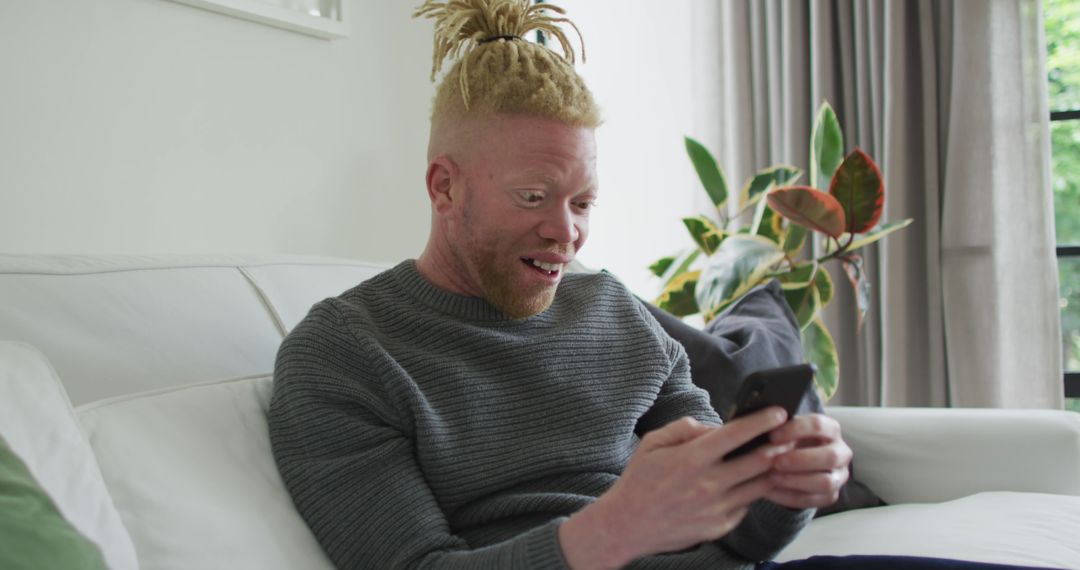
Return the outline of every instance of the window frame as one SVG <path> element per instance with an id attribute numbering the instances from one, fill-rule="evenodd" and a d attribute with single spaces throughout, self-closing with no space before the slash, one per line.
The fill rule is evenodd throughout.
<path id="1" fill-rule="evenodd" d="M 1075 371 L 1065 370 L 1063 379 L 1064 387 L 1064 394 L 1066 398 L 1080 398 L 1080 371 Z M 1056 254 L 1058 259 L 1067 258 L 1080 258 L 1080 245 L 1056 245 Z M 1077 111 L 1078 118 L 1080 118 L 1080 111 Z"/>
<path id="2" fill-rule="evenodd" d="M 1072 91 L 1076 86 L 1078 66 L 1077 51 L 1080 47 L 1080 27 L 1075 27 L 1075 18 L 1080 12 L 1074 3 L 1068 8 L 1070 0 L 1045 0 L 1040 7 L 1042 17 L 1047 62 L 1045 78 L 1051 105 L 1049 110 L 1050 138 L 1055 124 L 1067 125 L 1074 128 L 1080 127 L 1080 101 Z M 1080 260 L 1080 239 L 1072 231 L 1065 242 L 1055 234 L 1055 252 L 1059 270 L 1059 286 L 1063 285 L 1060 275 L 1063 261 L 1067 259 L 1070 264 Z M 1063 372 L 1063 392 L 1069 402 L 1066 407 L 1080 412 L 1080 370 L 1065 368 Z M 1062 364 L 1064 369 L 1072 359 L 1063 353 Z M 1059 101 L 1056 97 L 1057 93 L 1070 95 Z M 1063 342 L 1063 350 L 1071 350 L 1071 346 Z M 1053 141 L 1051 137 L 1050 151 L 1054 154 Z M 1055 219 L 1059 216 L 1056 210 L 1057 200 L 1055 196 Z M 1062 336 L 1066 333 L 1061 320 Z M 1069 157 L 1080 161 L 1079 156 Z"/>
<path id="3" fill-rule="evenodd" d="M 1065 370 L 1063 376 L 1063 382 L 1064 394 L 1066 398 L 1080 398 L 1080 371 Z M 1080 245 L 1071 244 L 1067 245 L 1056 244 L 1056 256 L 1059 261 L 1064 258 L 1080 258 Z M 1080 121 L 1080 109 L 1073 110 L 1053 111 L 1050 114 L 1050 122 Z"/>

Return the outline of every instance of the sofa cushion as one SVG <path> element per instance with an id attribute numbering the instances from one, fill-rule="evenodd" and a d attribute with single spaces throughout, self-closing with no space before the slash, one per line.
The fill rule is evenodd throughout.
<path id="1" fill-rule="evenodd" d="M 1004 564 L 1058 568 L 1080 568 L 1080 497 L 1037 493 L 1011 492 L 986 492 L 943 503 L 898 505 L 851 511 L 815 520 L 777 559 L 783 561 L 805 558 L 814 555 L 844 555 L 867 554 L 925 556 Z"/>
<path id="2" fill-rule="evenodd" d="M 90 438 L 114 501 L 131 534 L 143 568 L 166 569 L 218 568 L 303 569 L 333 568 L 297 511 L 280 478 L 272 456 L 265 414 L 271 392 L 271 377 L 263 376 L 187 386 L 93 403 L 78 410 Z"/>
<path id="3" fill-rule="evenodd" d="M 859 477 L 887 502 L 893 504 L 943 502 L 982 492 L 1003 491 L 1047 493 L 1080 496 L 1080 414 L 1062 410 L 889 408 L 837 407 L 827 410 L 844 425 L 845 439 L 854 451 Z"/>
<path id="4" fill-rule="evenodd" d="M 98 545 L 110 567 L 116 570 L 136 569 L 137 565 L 134 548 L 108 493 L 90 447 L 73 413 L 56 373 L 42 354 L 32 346 L 21 343 L 0 342 L 0 431 L 10 447 L 45 491 L 50 495 L 60 513 L 82 534 Z"/>
<path id="5" fill-rule="evenodd" d="M 321 262 L 315 259 L 305 262 L 271 263 L 241 267 L 243 271 L 263 296 L 284 332 L 288 332 L 307 315 L 312 305 L 328 297 L 336 296 L 387 269 L 390 265 L 382 265 L 359 262 L 325 260 Z"/>
<path id="6" fill-rule="evenodd" d="M 0 339 L 24 341 L 38 347 L 55 365 L 75 406 L 103 398 L 186 383 L 271 372 L 278 344 L 283 336 L 256 290 L 238 268 L 239 259 L 174 256 L 0 256 Z"/>
<path id="7" fill-rule="evenodd" d="M 62 516 L 45 490 L 38 484 L 25 465 L 9 448 L 4 438 L 0 435 L 0 567 L 9 570 L 36 570 L 42 568 L 65 568 L 85 570 L 106 570 L 105 562 L 97 545 L 83 536 Z"/>

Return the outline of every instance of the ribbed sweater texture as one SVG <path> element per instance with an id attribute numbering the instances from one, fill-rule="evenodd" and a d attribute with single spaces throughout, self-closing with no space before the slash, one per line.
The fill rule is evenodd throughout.
<path id="1" fill-rule="evenodd" d="M 333 562 L 341 569 L 457 568 L 494 569 L 566 568 L 556 531 L 566 517 L 590 504 L 616 481 L 644 434 L 684 415 L 715 425 L 721 421 L 708 404 L 708 395 L 690 382 L 687 357 L 681 346 L 669 337 L 621 283 L 607 274 L 566 274 L 549 309 L 528 319 L 512 320 L 482 299 L 451 294 L 426 281 L 410 259 L 338 296 L 319 302 L 283 341 L 276 360 L 269 424 L 275 461 L 298 509 Z M 759 501 L 738 529 L 717 542 L 636 561 L 632 569 L 748 568 L 774 555 L 795 536 L 811 515 Z"/>

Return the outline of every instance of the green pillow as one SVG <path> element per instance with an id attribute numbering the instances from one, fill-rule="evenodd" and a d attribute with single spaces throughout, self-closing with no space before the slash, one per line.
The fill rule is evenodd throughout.
<path id="1" fill-rule="evenodd" d="M 0 567 L 9 570 L 56 568 L 79 570 L 107 570 L 98 546 L 83 536 L 61 515 L 50 497 L 38 484 L 23 462 L 9 447 L 4 438 L 0 435 Z"/>

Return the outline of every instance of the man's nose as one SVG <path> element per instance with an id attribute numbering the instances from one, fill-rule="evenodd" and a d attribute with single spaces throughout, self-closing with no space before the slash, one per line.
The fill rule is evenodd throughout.
<path id="1" fill-rule="evenodd" d="M 545 212 L 539 228 L 540 237 L 563 244 L 573 243 L 577 241 L 580 235 L 575 218 L 569 207 L 551 208 Z"/>

